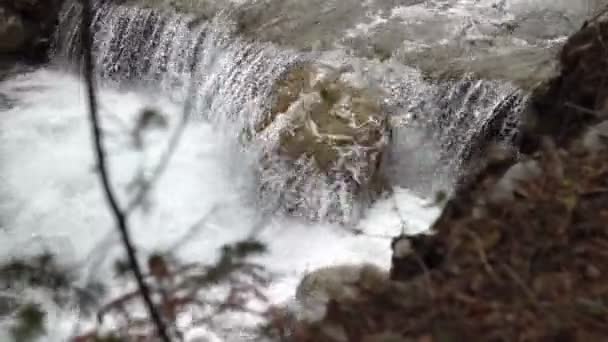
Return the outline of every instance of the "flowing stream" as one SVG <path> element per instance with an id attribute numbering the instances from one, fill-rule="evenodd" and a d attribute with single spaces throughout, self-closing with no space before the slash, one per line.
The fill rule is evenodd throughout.
<path id="1" fill-rule="evenodd" d="M 93 26 L 102 120 L 113 183 L 126 206 L 138 179 L 151 174 L 173 132 L 180 126 L 185 102 L 190 106 L 189 119 L 171 161 L 144 204 L 131 215 L 130 221 L 142 258 L 156 251 L 170 250 L 184 260 L 209 262 L 217 257 L 220 245 L 241 239 L 255 231 L 270 251 L 258 259 L 275 274 L 267 293 L 273 303 L 290 302 L 302 273 L 319 267 L 343 263 L 370 262 L 387 268 L 390 262 L 390 238 L 404 231 L 415 232 L 426 230 L 440 210 L 427 204 L 437 190 L 449 191 L 479 147 L 491 139 L 511 145 L 517 139 L 516 124 L 528 90 L 514 70 L 525 73 L 547 63 L 535 57 L 554 50 L 576 28 L 594 3 L 572 5 L 570 1 L 458 0 L 369 2 L 329 1 L 297 17 L 300 1 L 290 0 L 277 7 L 274 19 L 259 8 L 261 1 L 232 1 L 185 14 L 161 4 L 147 8 L 134 1 L 98 1 Z M 35 70 L 24 70 L 0 83 L 0 258 L 5 259 L 49 250 L 59 255 L 61 261 L 77 269 L 82 282 L 92 279 L 111 279 L 112 261 L 122 255 L 95 173 L 83 82 L 78 74 L 80 9 L 76 1 L 67 1 L 59 22 L 52 65 Z M 384 106 L 394 122 L 387 173 L 396 191 L 367 208 L 355 225 L 346 227 L 286 215 L 279 210 L 281 196 L 266 195 L 260 201 L 260 176 L 256 146 L 245 147 L 238 142 L 243 129 L 251 128 L 268 107 L 276 79 L 293 64 L 311 60 L 337 68 L 351 68 L 355 81 L 383 90 Z M 73 332 L 79 318 L 77 311 L 51 310 L 47 341 L 63 341 Z M 157 125 L 139 134 L 135 128 L 139 112 L 150 107 L 159 113 Z M 236 322 L 228 319 L 223 327 L 233 332 L 216 332 L 218 340 L 238 341 Z M 282 173 L 272 175 L 278 187 L 291 179 L 307 175 Z M 327 189 L 320 188 L 309 196 L 335 201 Z M 346 13 L 350 19 L 339 23 L 332 16 Z M 44 295 L 31 294 L 32 298 L 45 302 Z M 293 29 L 303 30 L 296 40 Z M 508 35 L 501 30 L 511 24 Z M 310 26 L 317 17 L 319 27 Z M 365 232 L 354 236 L 352 229 Z"/>

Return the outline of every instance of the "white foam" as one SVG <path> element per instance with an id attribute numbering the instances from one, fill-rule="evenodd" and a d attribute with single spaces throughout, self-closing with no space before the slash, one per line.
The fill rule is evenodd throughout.
<path id="1" fill-rule="evenodd" d="M 81 82 L 74 76 L 48 70 L 40 70 L 0 84 L 0 91 L 17 101 L 17 106 L 1 113 L 0 142 L 0 255 L 1 259 L 35 253 L 44 247 L 59 254 L 60 259 L 79 266 L 82 277 L 94 276 L 110 280 L 110 263 L 123 253 L 115 238 L 111 220 L 93 167 L 90 134 Z M 131 218 L 131 227 L 142 257 L 153 251 L 170 249 L 186 261 L 213 262 L 221 245 L 246 237 L 260 217 L 251 202 L 253 175 L 249 170 L 246 157 L 226 138 L 205 122 L 192 122 L 186 130 L 168 169 L 152 193 L 148 212 L 138 212 Z M 259 238 L 269 245 L 269 253 L 258 259 L 277 275 L 267 292 L 274 303 L 290 300 L 303 273 L 322 266 L 365 261 L 388 267 L 390 260 L 390 238 L 401 232 L 403 224 L 413 231 L 424 230 L 438 213 L 437 208 L 425 208 L 425 201 L 404 190 L 398 190 L 396 197 L 378 202 L 359 226 L 366 234 L 356 236 L 337 226 L 279 217 L 267 218 Z M 114 183 L 125 203 L 129 194 L 124 189 L 142 162 L 150 169 L 165 146 L 168 136 L 180 117 L 180 107 L 158 95 L 144 90 L 120 90 L 104 88 L 100 91 L 104 129 Z M 133 148 L 132 141 L 124 127 L 131 127 L 140 109 L 150 105 L 165 113 L 170 129 L 153 131 L 146 135 L 145 158 Z M 64 323 L 76 318 L 76 313 L 63 312 L 50 315 L 49 339 L 61 341 L 70 333 L 73 325 Z"/>

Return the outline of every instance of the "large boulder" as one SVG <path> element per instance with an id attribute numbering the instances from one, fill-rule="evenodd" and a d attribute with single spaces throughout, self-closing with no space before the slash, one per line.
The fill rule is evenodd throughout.
<path id="1" fill-rule="evenodd" d="M 380 104 L 380 96 L 349 77 L 352 72 L 310 62 L 304 62 L 290 67 L 276 83 L 270 108 L 260 119 L 253 129 L 255 137 L 265 147 L 262 174 L 262 194 L 280 194 L 280 205 L 292 213 L 315 219 L 327 219 L 344 223 L 356 220 L 363 203 L 371 201 L 386 188 L 382 172 L 382 161 L 389 138 L 388 119 Z"/>

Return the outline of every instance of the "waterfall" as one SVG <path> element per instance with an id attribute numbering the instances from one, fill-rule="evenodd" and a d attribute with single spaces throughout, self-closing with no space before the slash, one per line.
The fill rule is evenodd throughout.
<path id="1" fill-rule="evenodd" d="M 300 59 L 297 54 L 277 49 L 269 44 L 252 44 L 230 37 L 230 32 L 212 22 L 198 22 L 197 17 L 154 9 L 117 5 L 110 1 L 97 3 L 93 22 L 94 52 L 99 76 L 102 80 L 120 83 L 137 83 L 156 86 L 165 93 L 181 101 L 187 97 L 194 109 L 194 113 L 216 122 L 238 121 L 242 125 L 251 125 L 262 110 L 271 93 L 273 82 L 289 65 Z M 78 61 L 80 51 L 79 22 L 80 5 L 76 1 L 67 3 L 60 20 L 54 57 Z M 261 104 L 257 108 L 253 103 Z"/>
<path id="2" fill-rule="evenodd" d="M 395 182 L 422 192 L 450 191 L 456 182 L 469 171 L 469 162 L 481 152 L 484 145 L 491 143 L 500 143 L 508 147 L 515 147 L 519 115 L 525 106 L 526 93 L 507 82 L 474 79 L 471 75 L 465 75 L 459 79 L 435 83 L 425 87 L 423 92 L 415 95 L 407 104 L 407 123 L 396 128 L 394 139 L 396 157 L 394 175 L 406 179 L 395 179 Z M 413 143 L 408 141 L 413 138 L 418 140 Z M 415 150 L 410 150 L 413 145 Z"/>
<path id="3" fill-rule="evenodd" d="M 515 86 L 503 81 L 480 80 L 468 74 L 457 80 L 429 81 L 416 69 L 393 62 L 383 62 L 359 59 L 335 52 L 305 53 L 267 43 L 247 41 L 233 33 L 221 15 L 212 20 L 200 20 L 195 16 L 167 10 L 145 8 L 108 1 L 99 1 L 96 6 L 93 24 L 94 50 L 99 78 L 105 82 L 154 86 L 178 101 L 191 101 L 194 116 L 208 120 L 239 138 L 244 130 L 253 128 L 270 104 L 274 84 L 291 65 L 309 60 L 318 60 L 328 64 L 349 64 L 370 83 L 382 90 L 385 95 L 384 108 L 395 120 L 392 136 L 391 156 L 387 170 L 393 182 L 427 194 L 432 191 L 450 189 L 454 182 L 466 169 L 463 162 L 488 140 L 513 141 L 513 128 L 524 102 L 524 95 Z M 303 202 L 302 208 L 312 212 L 299 214 L 316 219 L 329 218 L 337 211 L 341 216 L 358 217 L 364 206 L 358 199 L 351 196 L 338 180 L 330 178 L 314 179 L 306 172 L 291 172 L 280 164 L 261 171 L 260 190 L 264 205 L 271 207 L 282 201 Z M 79 30 L 80 6 L 77 1 L 68 1 L 62 12 L 56 36 L 54 60 L 77 62 L 80 55 Z"/>

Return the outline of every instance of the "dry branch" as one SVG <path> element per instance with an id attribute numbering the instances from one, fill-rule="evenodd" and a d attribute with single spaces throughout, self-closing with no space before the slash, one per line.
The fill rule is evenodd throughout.
<path id="1" fill-rule="evenodd" d="M 160 314 L 155 307 L 151 298 L 150 291 L 144 280 L 141 269 L 137 261 L 135 248 L 131 240 L 128 227 L 127 218 L 120 208 L 116 197 L 112 189 L 109 172 L 106 161 L 106 157 L 103 145 L 103 139 L 100 125 L 94 77 L 95 68 L 92 49 L 93 41 L 91 30 L 92 16 L 93 16 L 91 0 L 82 0 L 83 7 L 81 27 L 83 55 L 84 63 L 83 67 L 87 91 L 90 118 L 94 142 L 94 150 L 105 196 L 113 215 L 129 260 L 130 267 L 135 277 L 141 295 L 151 318 L 155 325 L 160 339 L 165 342 L 171 341 L 162 318 Z"/>

